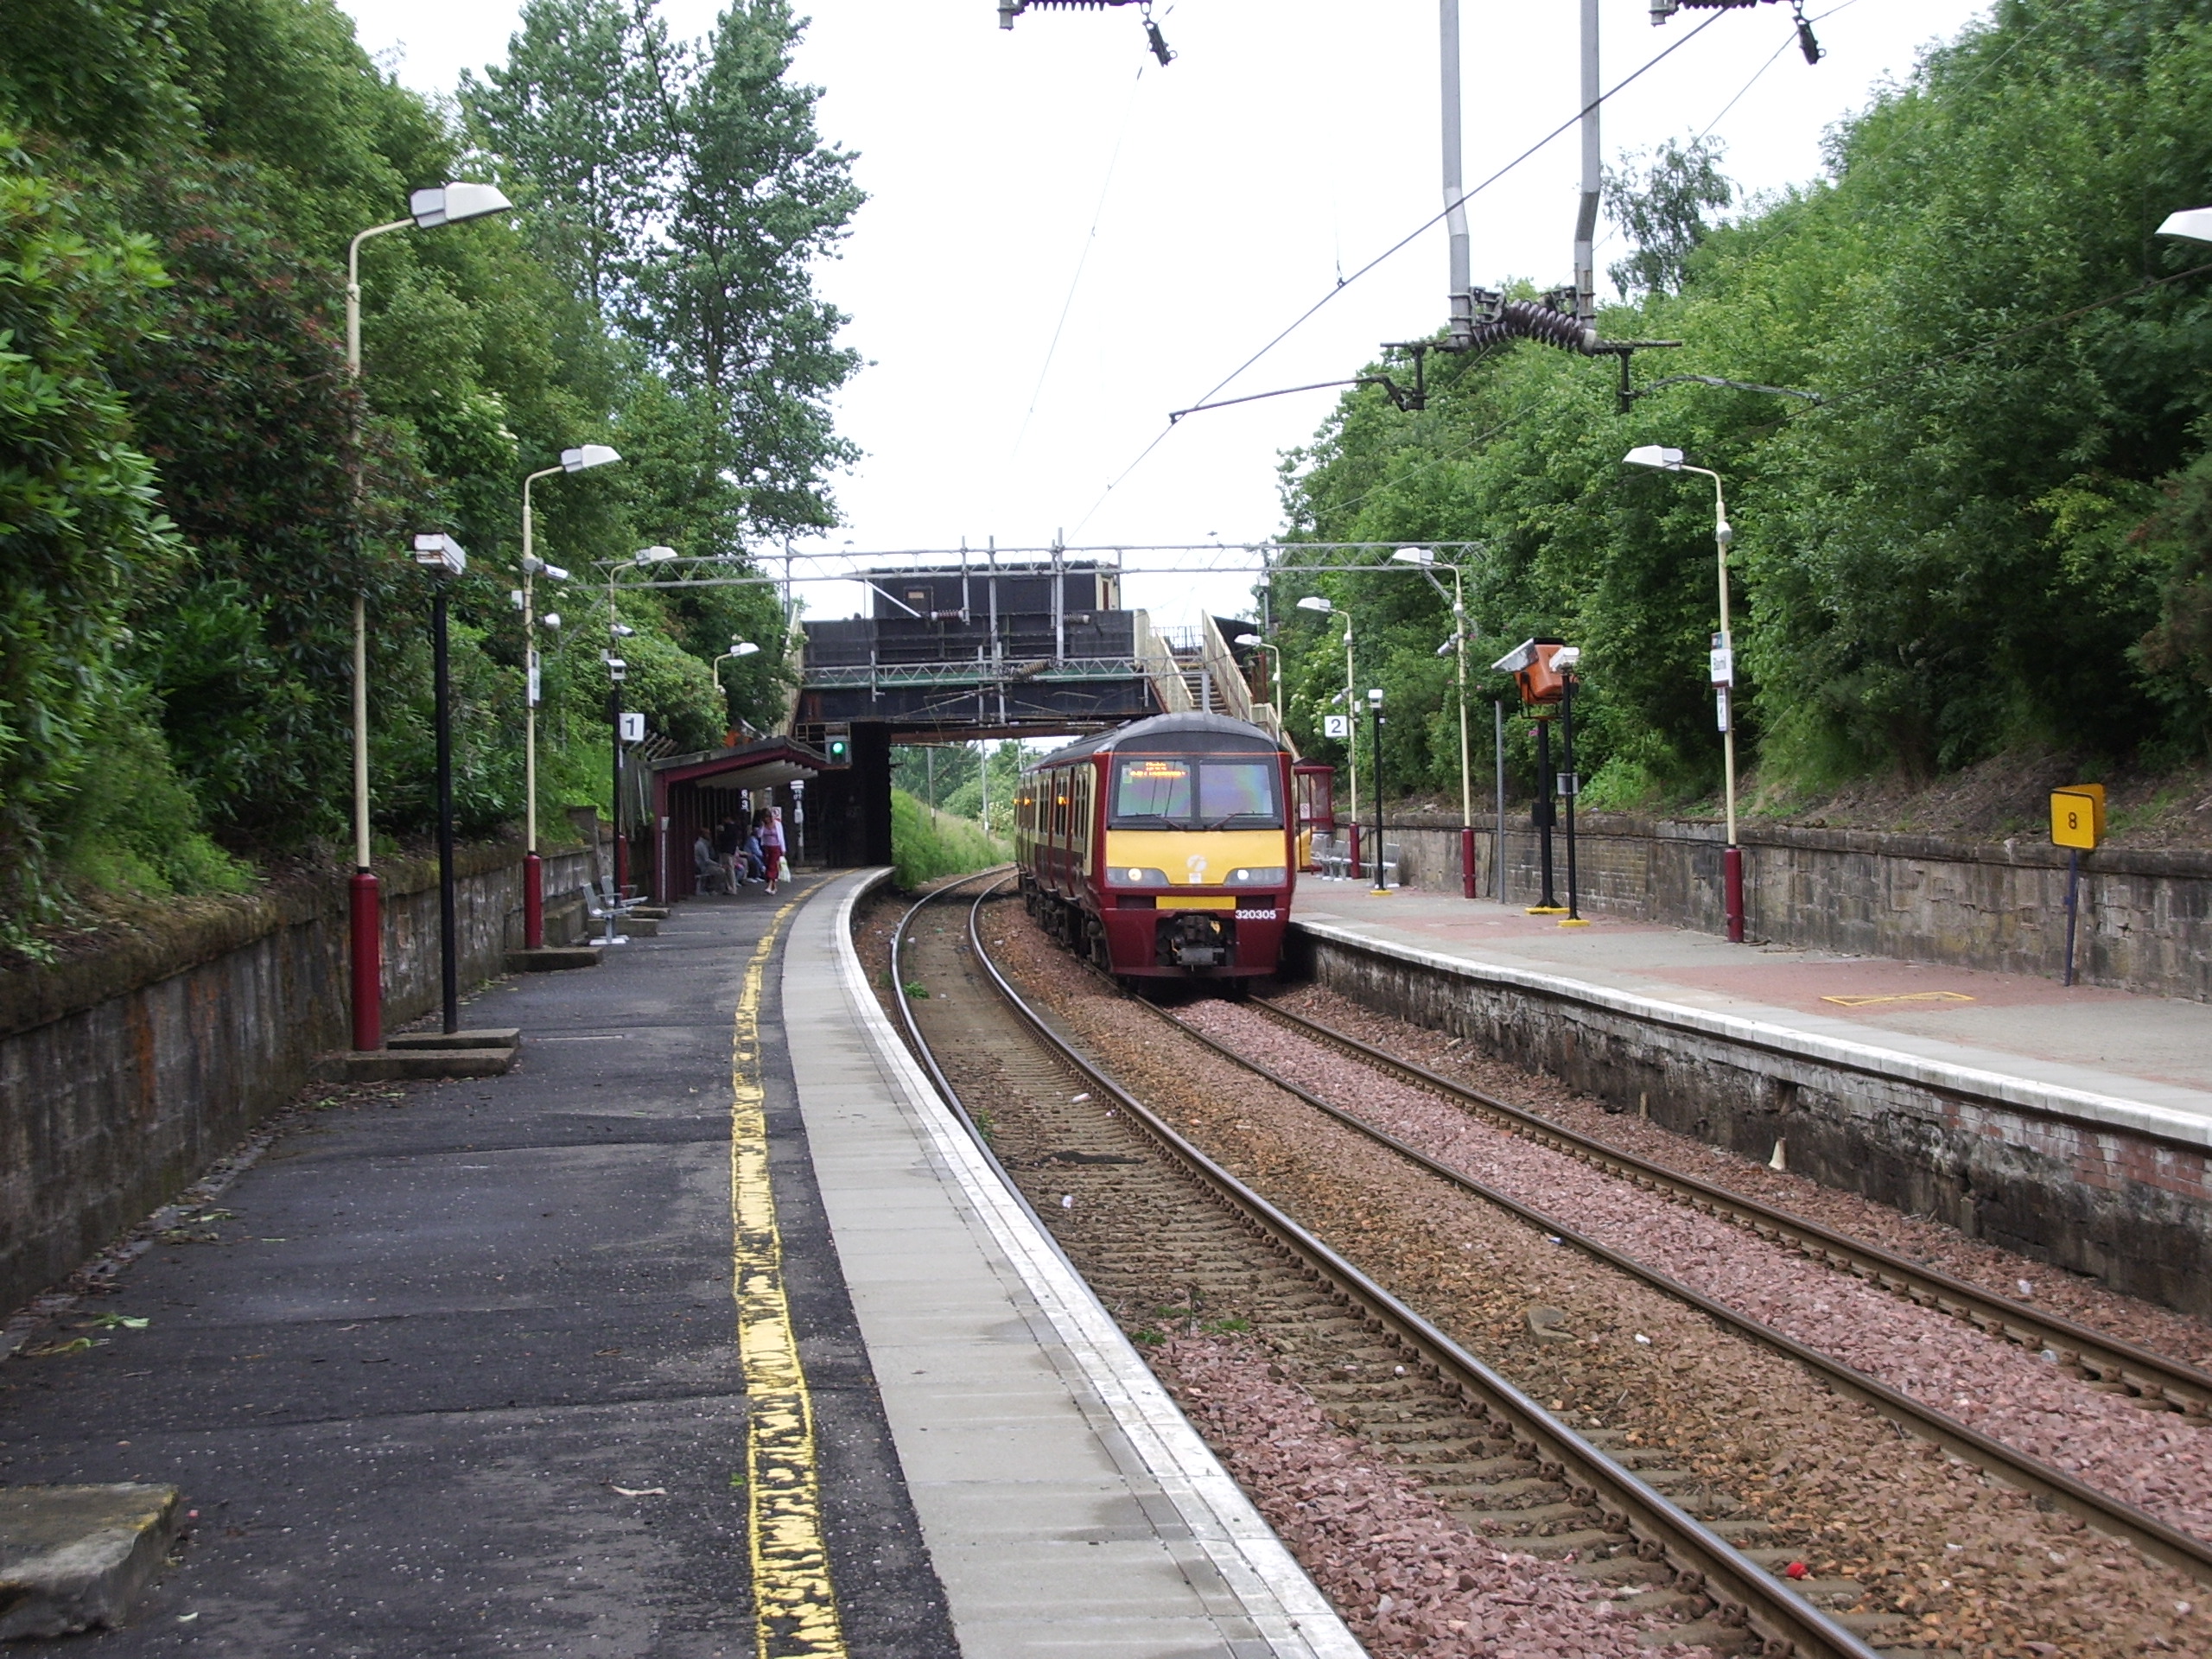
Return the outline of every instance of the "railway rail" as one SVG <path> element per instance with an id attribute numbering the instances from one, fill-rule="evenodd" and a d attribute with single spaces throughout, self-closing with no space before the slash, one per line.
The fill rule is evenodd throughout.
<path id="1" fill-rule="evenodd" d="M 1245 1005 L 1270 1020 L 1465 1106 L 1496 1126 L 1721 1219 L 1725 1219 L 1917 1303 L 1955 1316 L 1988 1334 L 2049 1354 L 2074 1372 L 2196 1417 L 2212 1413 L 2212 1375 L 2120 1338 L 1998 1294 L 1814 1222 L 1637 1156 L 1429 1070 L 1321 1022 L 1260 998 Z"/>
<path id="2" fill-rule="evenodd" d="M 2154 1559 L 2212 1585 L 2212 1546 L 1951 1416 L 1471 1176 L 1249 1058 L 1163 1008 L 1142 1003 L 1163 1024 L 1460 1191 L 1513 1214 L 1529 1225 L 1701 1312 L 1716 1321 L 1816 1373 L 1839 1390 L 1867 1404 L 1910 1433 L 2130 1543 Z M 1588 1149 L 1593 1161 L 1605 1154 L 1696 1191 L 1716 1208 L 1723 1199 L 1770 1217 L 1790 1220 L 1783 1213 L 1582 1140 L 1562 1129 L 1556 1133 Z M 1431 1086 L 1489 1104 L 1491 1100 L 1338 1033 L 1344 1043 Z M 2146 1354 L 2159 1368 L 2192 1376 L 2201 1375 Z M 1269 1015 L 1313 1025 L 1283 1010 L 1273 1009 Z M 1534 1116 L 1494 1103 L 1520 1118 Z M 1864 1246 L 1869 1255 L 1897 1260 Z M 1555 1128 L 1535 1119 L 1537 1129 Z"/>
<path id="3" fill-rule="evenodd" d="M 1742 1524 L 1702 1517 L 1696 1483 L 1655 1451 L 1614 1444 L 1618 1456 L 1561 1421 L 1190 1141 L 1094 1062 L 1017 991 L 985 950 L 979 920 L 995 885 L 973 894 L 963 934 L 915 925 L 947 890 L 922 899 L 902 918 L 890 946 L 893 985 L 926 984 L 928 999 L 898 996 L 910 1039 L 941 1089 L 1032 1209 L 1059 1191 L 1053 1234 L 1109 1302 L 1173 1294 L 1181 1313 L 1235 1305 L 1281 1354 L 1305 1357 L 1333 1414 L 1387 1445 L 1456 1516 L 1480 1521 L 1497 1548 L 1555 1558 L 1572 1551 L 1580 1576 L 1644 1590 L 1630 1605 L 1672 1624 L 1658 1638 L 1817 1659 L 1872 1659 L 1875 1650 L 1853 1627 L 1883 1622 L 1826 1611 L 1814 1598 L 1857 1599 L 1851 1582 L 1797 1588 L 1770 1572 L 1726 1535 Z"/>

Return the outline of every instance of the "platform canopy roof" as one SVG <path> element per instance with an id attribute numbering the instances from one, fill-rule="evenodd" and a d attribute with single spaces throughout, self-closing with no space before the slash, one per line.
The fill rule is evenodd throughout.
<path id="1" fill-rule="evenodd" d="M 808 781 L 830 768 L 829 760 L 820 751 L 795 739 L 778 735 L 739 747 L 666 757 L 650 763 L 655 785 L 661 789 L 687 782 L 720 789 L 760 789 L 797 781 Z"/>

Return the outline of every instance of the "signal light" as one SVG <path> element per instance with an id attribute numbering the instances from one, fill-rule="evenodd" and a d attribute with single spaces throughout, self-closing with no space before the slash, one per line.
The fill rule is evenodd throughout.
<path id="1" fill-rule="evenodd" d="M 849 760 L 849 741 L 842 736 L 829 739 L 826 747 L 827 758 L 834 764 L 841 765 L 847 764 Z"/>

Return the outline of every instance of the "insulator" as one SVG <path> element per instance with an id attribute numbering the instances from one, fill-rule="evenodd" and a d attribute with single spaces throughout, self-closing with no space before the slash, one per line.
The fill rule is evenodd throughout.
<path id="1" fill-rule="evenodd" d="M 1531 301 L 1514 300 L 1503 302 L 1495 319 L 1476 323 L 1471 331 L 1471 342 L 1476 347 L 1498 344 L 1516 339 L 1533 339 L 1564 350 L 1581 352 L 1588 342 L 1589 331 L 1577 318 Z"/>

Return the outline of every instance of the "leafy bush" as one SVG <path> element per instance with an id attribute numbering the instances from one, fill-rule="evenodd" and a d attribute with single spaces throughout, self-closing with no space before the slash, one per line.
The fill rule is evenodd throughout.
<path id="1" fill-rule="evenodd" d="M 932 810 L 904 790 L 894 790 L 892 796 L 894 878 L 902 888 L 911 889 L 943 876 L 976 872 L 1005 861 L 1012 856 L 1009 843 L 986 836 L 977 823 Z"/>

